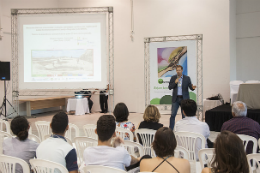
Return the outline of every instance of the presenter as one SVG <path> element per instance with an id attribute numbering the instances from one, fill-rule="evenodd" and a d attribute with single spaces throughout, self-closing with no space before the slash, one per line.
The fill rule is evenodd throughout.
<path id="1" fill-rule="evenodd" d="M 182 74 L 183 72 L 183 68 L 181 65 L 177 65 L 176 68 L 177 75 L 173 75 L 171 78 L 168 88 L 169 88 L 169 90 L 173 89 L 172 96 L 172 111 L 170 119 L 170 127 L 173 131 L 175 123 L 175 118 L 178 111 L 179 106 L 181 105 L 181 101 L 185 99 L 189 99 L 189 93 L 188 88 L 193 91 L 197 87 L 192 85 L 191 81 L 190 77 Z M 184 117 L 183 112 L 181 110 L 182 116 L 183 119 Z"/>

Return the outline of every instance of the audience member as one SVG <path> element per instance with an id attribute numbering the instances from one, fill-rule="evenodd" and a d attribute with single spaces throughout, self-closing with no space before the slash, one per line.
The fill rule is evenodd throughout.
<path id="1" fill-rule="evenodd" d="M 190 99 L 186 99 L 181 102 L 181 108 L 185 117 L 185 118 L 178 121 L 175 126 L 175 130 L 176 132 L 183 131 L 198 133 L 204 136 L 206 140 L 206 146 L 204 147 L 208 148 L 207 141 L 208 136 L 209 138 L 210 132 L 209 127 L 207 123 L 199 121 L 196 116 L 197 109 L 197 105 L 196 102 Z M 198 152 L 201 148 L 201 142 L 199 139 L 196 144 L 196 148 L 195 150 L 197 161 L 198 159 Z"/>
<path id="2" fill-rule="evenodd" d="M 249 173 L 249 168 L 245 151 L 244 150 L 244 146 L 242 140 L 235 134 L 231 132 L 227 131 L 222 131 L 218 136 L 216 140 L 214 145 L 215 151 L 215 156 L 213 157 L 212 168 L 204 168 L 201 173 Z"/>
<path id="3" fill-rule="evenodd" d="M 157 130 L 162 127 L 163 127 L 163 124 L 159 123 L 159 118 L 160 120 L 161 116 L 157 107 L 152 105 L 149 105 L 145 110 L 144 115 L 143 113 L 143 117 L 144 121 L 141 122 L 138 128 L 138 129 L 142 129 L 143 128 Z"/>
<path id="4" fill-rule="evenodd" d="M 236 134 L 241 134 L 248 135 L 254 137 L 258 140 L 260 137 L 260 127 L 259 123 L 255 121 L 250 118 L 246 117 L 247 113 L 247 109 L 246 104 L 240 101 L 236 101 L 238 102 L 234 102 L 232 106 L 232 114 L 233 118 L 228 121 L 225 122 L 222 126 L 221 131 L 227 130 L 232 132 Z M 246 150 L 247 154 L 248 154 L 252 153 L 253 143 L 251 142 L 250 141 Z"/>
<path id="5" fill-rule="evenodd" d="M 39 144 L 36 142 L 29 139 L 28 138 L 28 131 L 30 127 L 29 123 L 26 118 L 21 116 L 16 116 L 11 122 L 11 128 L 12 132 L 18 137 L 12 138 L 8 138 L 3 141 L 3 154 L 9 156 L 16 157 L 22 159 L 28 163 L 29 165 L 29 160 L 32 159 L 36 156 L 36 150 Z M 18 165 L 17 164 L 15 173 L 23 173 L 22 166 Z"/>
<path id="6" fill-rule="evenodd" d="M 68 169 L 69 173 L 78 173 L 77 157 L 75 149 L 68 143 L 64 137 L 65 133 L 68 129 L 69 128 L 68 123 L 68 117 L 66 113 L 64 112 L 60 112 L 53 116 L 50 126 L 52 130 L 53 135 L 47 139 L 41 142 L 39 146 L 36 151 L 36 155 L 38 159 L 43 159 L 51 161 L 62 164 L 64 166 Z"/>
<path id="7" fill-rule="evenodd" d="M 131 122 L 128 121 L 129 112 L 127 106 L 123 103 L 118 103 L 115 107 L 114 111 L 113 113 L 116 119 L 116 126 L 119 127 L 130 130 L 134 134 L 135 129 L 135 125 Z M 126 134 L 125 138 L 124 139 L 124 140 L 128 140 L 130 139 L 129 134 Z"/>
<path id="8" fill-rule="evenodd" d="M 98 137 L 98 146 L 93 147 L 89 147 L 85 149 L 83 154 L 84 160 L 86 165 L 99 165 L 108 166 L 120 169 L 125 170 L 125 167 L 128 167 L 139 162 L 139 159 L 129 155 L 128 151 L 123 147 L 119 145 L 124 142 L 121 138 L 117 137 L 111 145 L 112 138 L 117 136 L 116 135 L 115 130 L 116 129 L 116 125 L 114 116 L 110 115 L 102 115 L 97 122 L 97 129 L 94 131 L 97 133 Z"/>
<path id="9" fill-rule="evenodd" d="M 140 164 L 140 171 L 143 172 L 148 172 L 169 173 L 178 172 L 185 173 L 189 173 L 190 171 L 190 165 L 188 160 L 177 158 L 174 157 L 174 151 L 177 145 L 177 142 L 175 136 L 173 132 L 170 128 L 166 127 L 162 127 L 156 132 L 154 140 L 152 144 L 152 148 L 153 148 L 157 157 L 149 159 L 143 159 Z"/>

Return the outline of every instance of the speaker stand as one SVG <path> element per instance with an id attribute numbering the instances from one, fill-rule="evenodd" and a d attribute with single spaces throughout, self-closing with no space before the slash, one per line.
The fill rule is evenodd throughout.
<path id="1" fill-rule="evenodd" d="M 6 118 L 2 119 L 7 121 L 7 110 L 6 112 L 7 107 L 7 103 L 8 103 L 10 107 L 15 111 L 9 115 L 11 115 L 17 112 L 16 111 L 15 109 L 8 99 L 7 100 L 6 93 L 7 89 L 6 88 L 6 80 L 4 80 L 4 95 L 3 102 L 1 106 L 1 115 L 4 115 L 4 117 Z M 4 112 L 6 113 L 3 114 L 2 111 L 3 113 L 3 106 L 4 108 Z"/>

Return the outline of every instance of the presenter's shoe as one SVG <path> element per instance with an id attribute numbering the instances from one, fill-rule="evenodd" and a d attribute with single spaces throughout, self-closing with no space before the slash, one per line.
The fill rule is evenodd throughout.
<path id="1" fill-rule="evenodd" d="M 100 111 L 100 113 L 106 113 L 104 111 Z"/>

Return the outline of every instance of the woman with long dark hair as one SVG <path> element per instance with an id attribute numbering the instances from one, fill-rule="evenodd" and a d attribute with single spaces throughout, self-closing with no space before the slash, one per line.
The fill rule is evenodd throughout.
<path id="1" fill-rule="evenodd" d="M 170 128 L 166 127 L 160 127 L 155 134 L 154 140 L 152 144 L 152 148 L 153 148 L 157 157 L 149 159 L 142 159 L 140 165 L 140 171 L 143 172 L 149 172 L 168 173 L 190 173 L 190 164 L 188 160 L 174 157 L 174 151 L 177 145 L 177 142 L 175 136 L 173 132 Z"/>
<path id="2" fill-rule="evenodd" d="M 213 159 L 212 166 L 212 168 L 204 168 L 201 173 L 249 173 L 249 168 L 243 143 L 241 139 L 235 134 L 229 131 L 222 131 L 218 136 L 216 140 L 214 145 L 215 149 L 215 155 Z"/>
<path id="3" fill-rule="evenodd" d="M 116 119 L 116 126 L 119 127 L 130 130 L 134 135 L 135 128 L 135 125 L 131 122 L 128 121 L 129 112 L 127 106 L 123 103 L 118 103 L 115 107 L 115 108 L 113 113 Z M 124 140 L 129 140 L 130 138 L 129 134 L 126 134 L 125 138 L 124 136 Z"/>
<path id="4" fill-rule="evenodd" d="M 28 120 L 25 117 L 21 116 L 16 116 L 11 122 L 11 128 L 12 132 L 17 136 L 13 138 L 8 138 L 4 140 L 3 145 L 3 154 L 6 155 L 19 158 L 24 160 L 25 161 L 29 164 L 29 160 L 34 158 L 36 155 L 36 150 L 39 144 L 36 142 L 29 139 L 28 138 L 28 131 L 30 127 Z M 20 165 L 16 165 L 16 173 L 23 173 L 22 169 Z"/>

